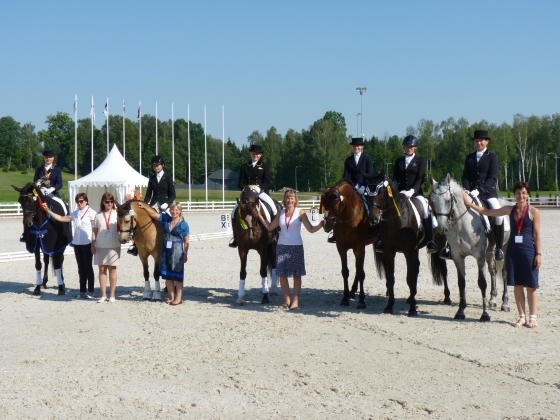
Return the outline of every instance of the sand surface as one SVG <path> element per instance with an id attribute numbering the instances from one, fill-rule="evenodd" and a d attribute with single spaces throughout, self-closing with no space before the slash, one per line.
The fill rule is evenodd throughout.
<path id="1" fill-rule="evenodd" d="M 467 320 L 454 321 L 458 298 L 457 276 L 452 262 L 448 263 L 453 306 L 442 305 L 443 289 L 432 284 L 425 251 L 421 250 L 421 265 L 417 298 L 419 316 L 407 318 L 405 263 L 402 255 L 397 259 L 396 303 L 394 316 L 381 313 L 386 304 L 385 283 L 376 274 L 371 246 L 366 256 L 366 310 L 357 311 L 354 300 L 349 307 L 340 307 L 342 285 L 339 256 L 334 245 L 327 244 L 325 232 L 303 233 L 308 276 L 304 277 L 299 311 L 278 310 L 283 298 L 274 296 L 270 305 L 261 305 L 257 253 L 249 254 L 246 306 L 234 307 L 239 279 L 238 251 L 228 248 L 226 238 L 191 243 L 183 304 L 177 307 L 142 301 L 143 280 L 140 260 L 124 253 L 118 271 L 117 304 L 102 304 L 74 299 L 78 288 L 76 263 L 72 255 L 66 256 L 64 272 L 69 294 L 57 297 L 54 274 L 50 273 L 50 288 L 39 297 L 32 296 L 35 274 L 32 260 L 0 264 L 0 418 L 258 418 L 360 418 L 385 419 L 528 418 L 551 419 L 560 417 L 560 283 L 558 274 L 560 211 L 542 210 L 543 264 L 540 275 L 539 329 L 514 329 L 509 324 L 517 318 L 512 289 L 509 293 L 511 312 L 491 311 L 491 323 L 480 323 L 481 305 L 474 259 L 467 259 Z M 1 219 L 0 252 L 22 251 L 25 247 L 17 241 L 22 228 L 20 219 Z M 193 233 L 218 232 L 218 214 L 190 214 L 186 216 Z"/>

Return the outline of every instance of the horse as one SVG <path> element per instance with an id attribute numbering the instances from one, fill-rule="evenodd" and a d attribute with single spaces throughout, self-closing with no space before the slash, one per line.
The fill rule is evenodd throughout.
<path id="1" fill-rule="evenodd" d="M 499 270 L 494 257 L 495 237 L 485 233 L 485 222 L 480 215 L 473 210 L 469 210 L 464 203 L 461 186 L 448 175 L 444 180 L 437 182 L 430 177 L 432 188 L 432 204 L 438 223 L 437 231 L 446 235 L 451 251 L 451 255 L 457 269 L 460 295 L 459 309 L 455 315 L 455 319 L 465 319 L 466 298 L 465 291 L 466 280 L 465 267 L 465 258 L 470 255 L 477 259 L 478 271 L 478 284 L 481 291 L 483 302 L 483 311 L 479 321 L 487 322 L 491 320 L 488 311 L 488 307 L 494 308 L 497 306 L 495 300 L 497 295 L 496 284 L 496 275 Z M 503 286 L 502 304 L 501 311 L 509 312 L 509 308 L 506 279 L 506 265 L 500 261 Z M 491 298 L 489 303 L 486 296 L 487 283 L 484 271 L 485 261 L 491 276 Z M 507 244 L 510 232 L 506 231 L 504 237 L 504 254 L 507 250 Z M 510 204 L 504 200 L 499 200 L 502 205 Z"/>
<path id="2" fill-rule="evenodd" d="M 370 228 L 368 216 L 361 199 L 347 179 L 340 181 L 328 189 L 322 189 L 321 204 L 321 212 L 324 206 L 324 229 L 327 233 L 332 230 L 336 239 L 336 244 L 340 259 L 342 268 L 341 272 L 344 284 L 344 291 L 341 306 L 349 306 L 349 299 L 354 298 L 359 284 L 360 290 L 357 309 L 365 309 L 366 305 L 363 284 L 365 278 L 364 263 L 366 246 L 374 243 L 377 238 L 376 230 Z M 349 248 L 353 251 L 355 258 L 355 277 L 351 291 L 348 285 L 349 273 L 347 255 Z"/>
<path id="3" fill-rule="evenodd" d="M 384 313 L 392 314 L 395 301 L 394 292 L 395 277 L 394 273 L 395 267 L 395 257 L 397 252 L 403 253 L 407 264 L 407 283 L 409 287 L 410 294 L 407 300 L 409 307 L 408 316 L 417 316 L 416 304 L 417 284 L 420 266 L 419 249 L 425 247 L 427 240 L 426 235 L 420 234 L 419 224 L 415 215 L 412 201 L 399 193 L 397 185 L 385 175 L 384 170 L 381 174 L 382 181 L 376 185 L 372 185 L 374 198 L 371 212 L 375 223 L 379 228 L 379 235 L 383 240 L 383 254 L 375 253 L 375 261 L 377 269 L 386 280 L 388 303 L 384 309 Z M 444 303 L 451 304 L 449 289 L 447 285 L 447 271 L 446 262 L 435 253 L 430 255 L 432 277 L 435 284 L 440 286 L 444 283 Z M 422 205 L 418 203 L 417 209 L 421 216 Z M 442 237 L 435 240 L 442 245 Z"/>
<path id="4" fill-rule="evenodd" d="M 236 306 L 243 306 L 244 303 L 247 256 L 251 249 L 255 250 L 259 253 L 260 259 L 260 273 L 262 281 L 262 304 L 270 303 L 269 294 L 276 295 L 275 290 L 277 286 L 276 269 L 276 251 L 277 237 L 276 232 L 269 232 L 261 223 L 258 216 L 257 209 L 259 202 L 258 195 L 247 186 L 245 186 L 237 200 L 238 207 L 232 222 L 235 237 L 238 243 L 238 252 L 241 264 L 238 297 L 236 301 Z M 272 279 L 271 290 L 269 290 L 267 276 L 267 269 L 270 271 Z M 280 205 L 275 203 L 279 212 Z M 263 206 L 260 206 L 261 212 L 263 212 Z"/>
<path id="5" fill-rule="evenodd" d="M 143 295 L 143 300 L 161 301 L 162 300 L 159 280 L 160 276 L 159 272 L 160 258 L 163 242 L 163 230 L 159 222 L 152 219 L 145 209 L 138 207 L 138 203 L 143 201 L 133 199 L 121 204 L 117 204 L 117 219 L 120 231 L 119 236 L 120 243 L 125 244 L 132 238 L 138 250 L 138 254 L 143 266 L 143 273 L 145 281 L 145 285 Z M 154 263 L 154 268 L 153 275 L 155 282 L 154 292 L 152 292 L 149 275 L 149 266 L 148 257 L 152 256 Z"/>
<path id="6" fill-rule="evenodd" d="M 27 251 L 35 255 L 36 285 L 32 295 L 40 296 L 42 287 L 46 289 L 48 279 L 47 272 L 48 266 L 47 259 L 49 255 L 52 259 L 54 270 L 56 274 L 58 283 L 58 295 L 66 295 L 66 290 L 62 273 L 62 267 L 64 259 L 64 252 L 66 248 L 72 241 L 72 231 L 69 223 L 61 223 L 48 216 L 42 207 L 43 203 L 47 203 L 51 211 L 60 215 L 68 215 L 68 209 L 65 203 L 58 197 L 49 197 L 43 194 L 38 186 L 33 183 L 29 183 L 21 188 L 12 185 L 13 189 L 20 193 L 18 201 L 22 207 L 24 231 Z M 41 278 L 42 265 L 40 255 L 41 251 L 45 257 L 45 276 Z"/>

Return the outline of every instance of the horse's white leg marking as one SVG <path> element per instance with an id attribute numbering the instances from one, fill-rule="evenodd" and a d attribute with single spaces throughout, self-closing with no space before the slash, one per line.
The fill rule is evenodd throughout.
<path id="1" fill-rule="evenodd" d="M 264 294 L 268 294 L 269 292 L 268 282 L 267 277 L 262 277 L 262 293 Z"/>
<path id="2" fill-rule="evenodd" d="M 55 269 L 55 273 L 57 278 L 58 283 L 58 287 L 59 286 L 63 284 L 62 273 L 61 274 L 62 269 Z"/>
<path id="3" fill-rule="evenodd" d="M 237 306 L 238 305 L 242 305 L 243 304 L 243 300 L 245 293 L 245 280 L 240 279 L 239 283 L 238 298 L 236 301 Z"/>
<path id="4" fill-rule="evenodd" d="M 146 300 L 151 300 L 152 296 L 152 291 L 150 285 L 150 281 L 148 280 L 149 281 L 145 281 L 145 286 L 143 295 L 143 299 Z"/>
<path id="5" fill-rule="evenodd" d="M 42 281 L 41 270 L 37 270 L 36 273 L 36 285 L 42 285 Z"/>
<path id="6" fill-rule="evenodd" d="M 160 283 L 161 282 L 157 281 L 155 283 L 155 288 L 153 293 L 152 300 L 162 301 L 160 286 Z"/>

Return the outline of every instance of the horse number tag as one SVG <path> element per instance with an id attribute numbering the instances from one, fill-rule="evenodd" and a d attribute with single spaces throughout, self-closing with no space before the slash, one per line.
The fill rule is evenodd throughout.
<path id="1" fill-rule="evenodd" d="M 515 243 L 523 243 L 523 236 L 521 235 L 516 235 L 515 238 Z"/>
<path id="2" fill-rule="evenodd" d="M 388 181 L 385 180 L 383 183 L 383 184 L 386 188 L 389 184 Z"/>
<path id="3" fill-rule="evenodd" d="M 113 232 L 107 231 L 106 233 L 106 237 L 108 238 L 112 238 L 113 234 Z"/>
<path id="4" fill-rule="evenodd" d="M 171 249 L 172 247 L 172 241 L 167 241 L 166 243 L 166 247 L 167 249 Z"/>
<path id="5" fill-rule="evenodd" d="M 133 209 L 130 209 L 128 213 L 130 216 L 134 216 L 135 213 Z"/>

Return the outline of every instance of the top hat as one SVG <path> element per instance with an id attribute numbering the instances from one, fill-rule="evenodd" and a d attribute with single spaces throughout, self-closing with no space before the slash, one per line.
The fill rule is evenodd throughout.
<path id="1" fill-rule="evenodd" d="M 250 147 L 249 151 L 252 152 L 261 154 L 263 153 L 262 146 L 260 145 L 254 144 Z"/>
<path id="2" fill-rule="evenodd" d="M 55 156 L 54 150 L 50 149 L 44 149 L 42 155 L 46 157 L 51 157 Z"/>
<path id="3" fill-rule="evenodd" d="M 361 137 L 357 137 L 359 138 L 352 138 L 352 140 L 349 144 L 353 146 L 364 145 L 364 139 Z"/>
<path id="4" fill-rule="evenodd" d="M 490 141 L 491 140 L 489 136 L 488 135 L 488 131 L 486 130 L 475 130 L 474 133 L 472 140 L 479 139 L 485 139 Z"/>

